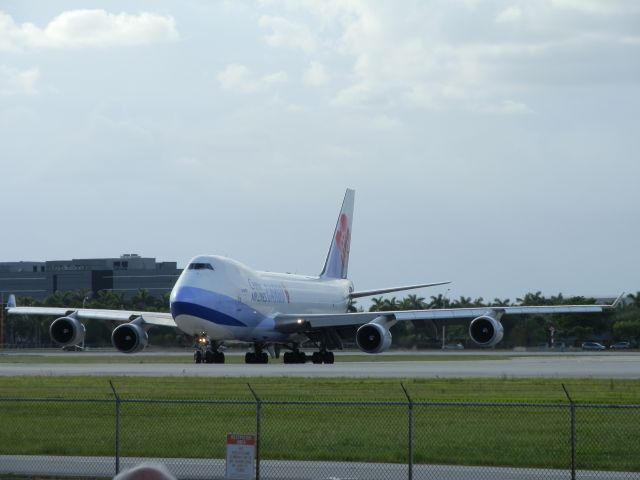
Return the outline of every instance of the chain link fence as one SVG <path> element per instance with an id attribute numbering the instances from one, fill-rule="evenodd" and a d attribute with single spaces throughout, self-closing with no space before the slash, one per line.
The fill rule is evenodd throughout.
<path id="1" fill-rule="evenodd" d="M 252 434 L 258 436 L 253 474 L 256 479 L 492 479 L 640 479 L 640 405 L 577 404 L 567 395 L 567 403 L 414 402 L 405 389 L 406 401 L 384 402 L 271 401 L 262 399 L 251 389 L 253 400 L 169 400 L 122 398 L 114 388 L 112 398 L 99 399 L 33 398 L 0 398 L 0 478 L 59 477 L 108 478 L 147 459 L 163 463 L 178 479 L 225 478 L 226 433 Z"/>

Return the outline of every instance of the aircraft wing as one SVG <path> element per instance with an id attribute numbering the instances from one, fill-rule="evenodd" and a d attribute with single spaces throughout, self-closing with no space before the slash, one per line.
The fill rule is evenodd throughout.
<path id="1" fill-rule="evenodd" d="M 379 289 L 362 291 L 358 291 L 350 293 L 349 296 L 351 299 L 388 293 L 400 291 L 404 291 L 408 290 L 442 285 L 452 283 L 449 281 L 438 282 L 395 287 L 383 288 Z"/>
<path id="2" fill-rule="evenodd" d="M 74 308 L 42 307 L 19 307 L 10 305 L 6 310 L 7 314 L 18 315 L 49 316 L 63 317 L 74 314 L 77 319 L 82 320 L 91 319 L 105 321 L 128 322 L 142 317 L 144 324 L 158 326 L 162 326 L 177 327 L 170 313 L 160 312 L 152 312 L 117 310 L 96 309 Z"/>
<path id="3" fill-rule="evenodd" d="M 620 299 L 620 296 L 612 305 L 565 305 L 543 306 L 524 306 L 457 308 L 441 309 L 364 312 L 337 314 L 306 314 L 298 315 L 290 314 L 275 316 L 275 329 L 283 333 L 307 332 L 326 328 L 359 326 L 370 322 L 379 317 L 383 317 L 388 322 L 423 320 L 431 320 L 441 325 L 465 323 L 469 319 L 475 318 L 486 315 L 497 316 L 509 314 L 547 314 L 570 313 L 599 313 L 616 307 Z"/>

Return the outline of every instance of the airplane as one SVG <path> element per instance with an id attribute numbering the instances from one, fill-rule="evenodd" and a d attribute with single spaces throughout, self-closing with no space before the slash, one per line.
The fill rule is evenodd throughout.
<path id="1" fill-rule="evenodd" d="M 225 363 L 223 342 L 245 342 L 253 345 L 245 356 L 245 363 L 268 363 L 269 357 L 278 359 L 281 348 L 287 349 L 283 356 L 284 363 L 334 363 L 334 350 L 341 350 L 345 340 L 355 338 L 356 345 L 365 353 L 377 354 L 388 350 L 392 343 L 391 327 L 399 321 L 429 320 L 434 327 L 469 322 L 469 336 L 478 347 L 493 347 L 503 339 L 504 330 L 500 320 L 504 314 L 599 313 L 616 307 L 622 295 L 610 305 L 511 306 L 374 312 L 348 312 L 350 302 L 357 298 L 448 284 L 448 281 L 357 291 L 347 277 L 355 194 L 354 190 L 347 188 L 322 272 L 315 276 L 257 271 L 233 259 L 217 255 L 198 255 L 191 260 L 178 279 L 170 294 L 170 313 L 77 308 L 23 307 L 16 306 L 15 296 L 11 295 L 7 304 L 7 314 L 57 316 L 50 326 L 51 339 L 64 347 L 78 345 L 84 340 L 85 330 L 82 320 L 92 319 L 120 323 L 112 332 L 112 345 L 122 353 L 141 352 L 148 344 L 148 330 L 154 326 L 175 327 L 196 338 L 195 363 Z M 316 345 L 317 350 L 308 356 L 300 347 L 309 341 Z"/>

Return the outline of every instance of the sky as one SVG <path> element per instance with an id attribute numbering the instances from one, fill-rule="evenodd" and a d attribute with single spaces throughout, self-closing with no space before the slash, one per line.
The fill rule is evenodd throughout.
<path id="1" fill-rule="evenodd" d="M 452 279 L 452 285 L 417 292 L 424 297 L 445 293 L 450 297 L 516 298 L 537 290 L 546 295 L 604 295 L 640 291 L 640 159 L 640 2 L 633 0 L 408 0 L 401 2 L 351 0 L 165 1 L 74 1 L 0 0 L 0 261 L 114 257 L 130 252 L 184 265 L 197 254 L 225 254 L 259 270 L 317 274 L 322 267 L 346 187 L 356 189 L 349 275 L 358 290 Z"/>

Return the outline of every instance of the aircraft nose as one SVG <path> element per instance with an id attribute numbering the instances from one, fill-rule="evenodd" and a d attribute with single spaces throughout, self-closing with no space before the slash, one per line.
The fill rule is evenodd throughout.
<path id="1" fill-rule="evenodd" d="M 192 303 L 194 299 L 193 291 L 191 288 L 184 286 L 176 286 L 172 291 L 171 297 L 170 299 L 170 303 L 175 303 L 179 302 L 183 303 L 185 302 Z"/>

